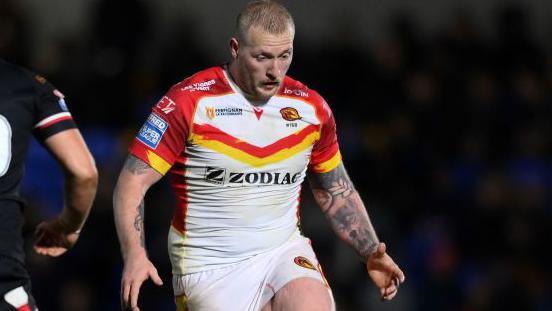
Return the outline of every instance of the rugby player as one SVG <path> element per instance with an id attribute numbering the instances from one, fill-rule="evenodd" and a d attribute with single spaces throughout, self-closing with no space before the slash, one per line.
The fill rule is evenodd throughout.
<path id="1" fill-rule="evenodd" d="M 59 163 L 65 174 L 65 200 L 63 210 L 56 218 L 40 223 L 36 229 L 37 239 L 33 248 L 39 254 L 54 257 L 60 256 L 75 244 L 88 215 L 96 192 L 98 176 L 94 160 L 73 120 L 65 102 L 64 95 L 42 77 L 17 66 L 0 59 L 0 241 L 0 310 L 36 310 L 36 304 L 31 294 L 31 282 L 24 263 L 24 258 L 22 229 L 24 221 L 23 213 L 24 201 L 19 193 L 19 187 L 24 171 L 24 164 L 30 139 L 33 134 Z"/>
<path id="2" fill-rule="evenodd" d="M 382 299 L 389 300 L 395 296 L 404 274 L 386 252 L 385 244 L 379 241 L 360 197 L 347 174 L 339 151 L 334 118 L 328 105 L 318 93 L 286 75 L 293 58 L 294 21 L 288 11 L 281 5 L 271 1 L 256 1 L 248 4 L 238 17 L 236 34 L 230 41 L 231 61 L 226 65 L 213 67 L 197 73 L 173 86 L 155 106 L 130 147 L 130 153 L 120 174 L 114 196 L 115 218 L 124 261 L 121 289 L 121 300 L 124 309 L 138 310 L 138 296 L 142 283 L 149 278 L 159 285 L 163 283 L 147 255 L 144 243 L 144 196 L 150 186 L 169 172 L 177 203 L 169 232 L 168 243 L 173 275 L 172 283 L 178 310 L 331 310 L 335 308 L 331 291 L 309 241 L 299 230 L 299 198 L 301 186 L 305 178 L 309 179 L 316 200 L 337 235 L 354 249 L 366 264 L 368 274 L 380 291 Z"/>

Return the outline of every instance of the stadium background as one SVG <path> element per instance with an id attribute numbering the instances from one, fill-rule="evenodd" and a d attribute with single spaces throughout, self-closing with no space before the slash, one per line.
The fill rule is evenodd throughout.
<path id="1" fill-rule="evenodd" d="M 332 234 L 307 190 L 303 196 L 302 217 L 305 233 L 310 236 L 332 286 L 339 310 L 552 310 L 550 235 L 552 204 L 551 118 L 552 62 L 552 1 L 431 0 L 329 1 L 284 1 L 296 19 L 295 61 L 289 73 L 321 93 L 328 100 L 336 116 L 342 152 L 351 175 L 366 204 L 380 236 L 408 276 L 395 301 L 384 304 L 378 301 L 377 293 L 355 255 Z M 154 103 L 172 84 L 204 67 L 225 62 L 234 18 L 246 1 L 185 1 L 85 0 L 74 1 L 4 0 L 0 2 L 0 56 L 42 73 L 67 95 L 67 101 L 97 160 L 101 176 L 98 195 L 89 220 L 75 249 L 56 261 L 28 253 L 28 262 L 41 311 L 118 310 L 121 261 L 111 210 L 112 189 L 126 153 L 126 147 Z M 166 245 L 166 234 L 172 211 L 172 198 L 166 182 L 153 187 L 146 201 L 146 231 L 149 253 L 166 284 L 158 289 L 148 282 L 141 291 L 141 310 L 174 310 Z M 58 211 L 61 205 L 61 172 L 45 152 L 33 141 L 23 189 L 29 203 L 27 236 L 39 220 Z"/>

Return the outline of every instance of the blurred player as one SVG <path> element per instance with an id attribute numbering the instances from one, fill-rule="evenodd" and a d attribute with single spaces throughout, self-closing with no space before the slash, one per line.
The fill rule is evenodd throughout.
<path id="1" fill-rule="evenodd" d="M 328 105 L 318 93 L 286 75 L 293 55 L 294 22 L 287 10 L 279 4 L 269 1 L 256 1 L 247 5 L 238 18 L 236 36 L 230 40 L 231 61 L 228 65 L 214 67 L 200 72 L 175 85 L 156 105 L 131 146 L 129 155 L 120 175 L 114 197 L 115 218 L 124 260 L 121 294 L 123 308 L 139 310 L 137 301 L 141 284 L 150 277 L 157 285 L 163 284 L 155 268 L 148 258 L 144 244 L 144 193 L 169 171 L 178 203 L 169 232 L 169 250 L 173 271 L 173 285 L 178 310 L 299 310 L 331 310 L 335 308 L 331 292 L 308 239 L 300 233 L 298 214 L 300 189 L 305 177 L 309 179 L 316 199 L 337 235 L 354 248 L 366 264 L 368 273 L 379 289 L 383 300 L 393 299 L 404 277 L 403 273 L 387 254 L 384 244 L 379 242 L 361 199 L 345 171 L 337 141 L 334 118 Z"/>
<path id="2" fill-rule="evenodd" d="M 36 252 L 43 255 L 55 257 L 64 253 L 75 244 L 91 208 L 97 185 L 97 173 L 94 161 L 66 106 L 63 95 L 42 77 L 0 59 L 0 289 L 0 310 L 36 310 L 36 305 L 31 294 L 31 283 L 24 262 L 23 239 L 21 231 L 24 222 L 23 211 L 24 202 L 19 193 L 19 185 L 24 172 L 24 163 L 31 135 L 38 139 L 51 153 L 63 168 L 65 175 L 65 200 L 63 210 L 56 218 L 39 224 L 36 229 L 37 238 L 34 248 Z"/>

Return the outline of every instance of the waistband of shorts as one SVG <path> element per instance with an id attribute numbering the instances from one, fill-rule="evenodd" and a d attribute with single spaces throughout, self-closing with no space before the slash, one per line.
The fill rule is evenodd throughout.
<path id="1" fill-rule="evenodd" d="M 297 230 L 283 243 L 266 251 L 254 255 L 234 262 L 207 266 L 206 268 L 201 270 L 182 273 L 176 272 L 173 267 L 172 275 L 175 277 L 180 277 L 188 275 L 192 275 L 198 273 L 203 273 L 213 271 L 220 271 L 226 269 L 231 269 L 235 267 L 246 263 L 257 258 L 265 256 L 270 256 L 282 248 L 287 246 L 292 243 L 296 243 L 303 239 L 309 239 L 304 236 Z"/>

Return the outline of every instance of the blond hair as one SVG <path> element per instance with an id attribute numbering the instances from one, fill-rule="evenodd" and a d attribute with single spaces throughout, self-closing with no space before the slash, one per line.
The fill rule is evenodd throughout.
<path id="1" fill-rule="evenodd" d="M 251 28 L 258 28 L 270 34 L 281 34 L 289 30 L 293 36 L 295 32 L 295 26 L 293 18 L 287 9 L 282 5 L 274 1 L 266 0 L 259 0 L 248 3 L 238 16 L 236 25 L 237 31 L 236 36 L 240 39 L 246 40 L 248 32 Z"/>

